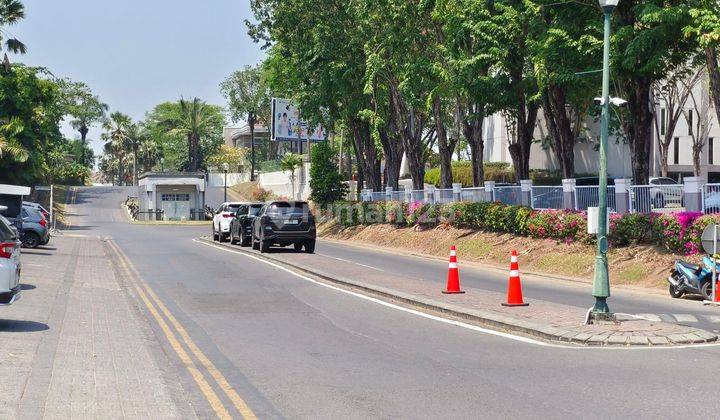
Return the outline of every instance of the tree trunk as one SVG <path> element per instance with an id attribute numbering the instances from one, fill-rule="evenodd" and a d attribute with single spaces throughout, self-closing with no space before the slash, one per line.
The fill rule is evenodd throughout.
<path id="1" fill-rule="evenodd" d="M 651 108 L 651 80 L 647 77 L 635 77 L 630 85 L 628 103 L 628 109 L 631 116 L 629 120 L 623 123 L 624 129 L 628 137 L 631 149 L 633 180 L 636 185 L 646 185 L 649 181 L 650 155 L 652 143 L 652 134 L 653 116 Z"/>
<path id="2" fill-rule="evenodd" d="M 401 138 L 405 152 L 414 189 L 424 189 L 424 176 L 425 172 L 423 151 L 422 132 L 425 125 L 425 120 L 423 115 L 408 106 L 399 90 L 398 82 L 392 79 L 388 81 L 391 100 L 390 108 Z"/>
<path id="3" fill-rule="evenodd" d="M 442 189 L 447 189 L 452 188 L 453 179 L 452 172 L 452 156 L 454 148 L 454 144 L 449 144 L 446 130 L 443 119 L 442 99 L 437 95 L 433 100 L 433 114 L 438 144 L 440 161 L 440 180 L 439 187 Z"/>
<path id="4" fill-rule="evenodd" d="M 137 164 L 138 146 L 135 144 L 133 144 L 133 185 L 136 186 L 138 185 L 138 179 Z"/>
<path id="5" fill-rule="evenodd" d="M 669 148 L 669 144 L 665 144 L 661 143 L 660 145 L 661 161 L 661 176 L 663 177 L 667 177 L 668 175 L 668 168 Z"/>
<path id="6" fill-rule="evenodd" d="M 353 137 L 359 169 L 362 168 L 363 179 L 366 184 L 366 188 L 372 189 L 374 191 L 379 191 L 381 187 L 381 179 L 379 167 L 379 160 L 375 146 L 370 134 L 370 129 L 368 123 L 355 118 L 351 118 L 348 124 L 353 133 Z"/>
<path id="7" fill-rule="evenodd" d="M 537 119 L 538 105 L 535 103 L 526 104 L 524 94 L 520 94 L 521 98 L 517 115 L 516 128 L 517 138 L 515 142 L 509 145 L 509 150 L 514 166 L 516 181 L 525 179 L 529 179 L 529 166 L 530 154 L 536 120 Z"/>
<path id="8" fill-rule="evenodd" d="M 566 93 L 565 88 L 555 85 L 550 85 L 544 91 L 542 95 L 544 114 L 551 137 L 553 149 L 555 155 L 561 168 L 561 172 L 564 178 L 570 178 L 574 177 L 574 156 L 575 136 L 572 129 L 572 123 L 566 108 Z"/>
<path id="9" fill-rule="evenodd" d="M 694 172 L 694 176 L 698 177 L 701 176 L 701 165 L 702 149 L 703 149 L 702 145 L 697 145 L 699 146 L 694 145 L 693 148 L 693 160 Z"/>
<path id="10" fill-rule="evenodd" d="M 718 66 L 717 50 L 713 47 L 706 47 L 706 59 L 710 85 L 710 95 L 712 99 L 717 116 L 718 123 L 720 123 L 720 69 Z"/>
<path id="11" fill-rule="evenodd" d="M 484 140 L 482 131 L 483 127 L 484 113 L 484 108 L 477 104 L 469 106 L 468 114 L 463 123 L 463 133 L 468 142 L 470 148 L 473 177 L 473 187 L 481 187 L 484 183 Z"/>
<path id="12" fill-rule="evenodd" d="M 392 187 L 395 190 L 399 190 L 399 181 L 400 169 L 403 153 L 402 143 L 396 138 L 392 138 L 389 134 L 397 131 L 394 127 L 390 127 L 387 129 L 379 128 L 379 136 L 382 146 L 385 159 L 385 174 L 386 172 L 385 182 L 386 186 Z"/>
<path id="13" fill-rule="evenodd" d="M 250 181 L 255 181 L 255 150 L 254 133 L 256 118 L 251 112 L 248 116 L 248 122 L 250 130 L 251 154 Z"/>

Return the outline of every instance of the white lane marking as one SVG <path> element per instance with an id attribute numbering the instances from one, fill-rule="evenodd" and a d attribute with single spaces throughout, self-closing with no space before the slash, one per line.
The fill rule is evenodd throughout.
<path id="1" fill-rule="evenodd" d="M 678 322 L 689 322 L 691 323 L 698 322 L 698 320 L 695 316 L 688 314 L 673 314 L 673 315 L 677 321 Z"/>
<path id="2" fill-rule="evenodd" d="M 345 259 L 321 253 L 315 253 L 318 255 L 324 256 L 330 258 L 345 262 L 350 263 L 375 270 L 382 272 L 386 272 L 387 271 L 372 266 Z"/>
<path id="3" fill-rule="evenodd" d="M 709 320 L 709 322 L 714 323 L 720 323 L 720 316 L 712 315 L 705 315 L 705 318 Z"/>
<path id="4" fill-rule="evenodd" d="M 649 321 L 656 322 L 660 322 L 662 321 L 660 317 L 658 315 L 652 314 L 637 314 L 637 317 Z"/>
<path id="5" fill-rule="evenodd" d="M 716 343 L 676 346 L 661 346 L 655 347 L 643 346 L 629 347 L 571 346 L 549 343 L 522 336 L 515 335 L 493 330 L 462 322 L 433 315 L 390 303 L 373 297 L 318 281 L 275 263 L 250 254 L 244 251 L 239 251 L 205 242 L 196 238 L 191 241 L 223 251 L 244 256 L 269 265 L 308 282 L 384 306 L 393 309 L 435 321 L 460 327 L 490 335 L 497 336 L 520 342 L 551 348 L 585 350 L 667 350 L 690 349 L 709 347 L 719 347 L 720 343 Z"/>

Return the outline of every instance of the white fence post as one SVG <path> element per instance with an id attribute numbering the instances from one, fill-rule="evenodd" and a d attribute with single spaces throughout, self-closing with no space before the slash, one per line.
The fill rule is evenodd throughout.
<path id="1" fill-rule="evenodd" d="M 424 199 L 425 203 L 432 204 L 435 202 L 435 186 L 427 186 L 424 191 Z"/>
<path id="2" fill-rule="evenodd" d="M 575 210 L 575 193 L 576 179 L 562 179 L 563 195 L 563 208 L 568 209 Z"/>
<path id="3" fill-rule="evenodd" d="M 693 212 L 699 212 L 703 211 L 703 206 L 701 189 L 703 181 L 703 178 L 699 177 L 686 177 L 684 180 L 683 198 L 686 211 Z"/>
<path id="4" fill-rule="evenodd" d="M 462 201 L 462 184 L 460 183 L 452 183 L 454 201 L 458 202 Z"/>
<path id="5" fill-rule="evenodd" d="M 521 204 L 524 206 L 533 207 L 532 186 L 532 180 L 528 179 L 528 180 L 520 180 L 521 192 Z"/>
<path id="6" fill-rule="evenodd" d="M 484 182 L 485 192 L 485 201 L 490 202 L 494 202 L 495 200 L 494 187 L 495 189 L 495 181 L 486 181 Z"/>
<path id="7" fill-rule="evenodd" d="M 628 213 L 631 209 L 630 204 L 630 200 L 629 187 L 631 183 L 631 179 L 615 179 L 615 186 L 614 190 L 615 196 L 615 211 L 618 213 Z"/>

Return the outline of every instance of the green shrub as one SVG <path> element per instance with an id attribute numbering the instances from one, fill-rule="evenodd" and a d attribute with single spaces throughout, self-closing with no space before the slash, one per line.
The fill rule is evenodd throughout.
<path id="1" fill-rule="evenodd" d="M 656 215 L 635 213 L 629 214 L 619 214 L 615 213 L 610 215 L 610 222 L 608 238 L 612 246 L 626 246 L 632 244 L 647 243 L 651 243 L 653 239 L 653 230 L 652 223 Z"/>
<path id="2" fill-rule="evenodd" d="M 343 181 L 342 176 L 339 172 L 338 168 L 334 161 L 335 153 L 330 145 L 326 142 L 322 142 L 315 145 L 311 151 L 310 184 L 311 193 L 310 199 L 322 205 L 334 202 L 346 196 L 348 191 L 348 187 Z"/>
<path id="3" fill-rule="evenodd" d="M 504 182 L 515 182 L 515 175 L 509 163 L 503 162 L 487 162 L 483 164 L 485 176 L 484 179 L 489 181 Z M 457 161 L 452 163 L 453 183 L 461 183 L 463 187 L 473 187 L 472 165 L 470 161 Z M 436 167 L 426 171 L 425 178 L 425 182 L 432 185 L 439 186 L 440 182 L 440 168 Z"/>
<path id="4" fill-rule="evenodd" d="M 589 238 L 587 234 L 587 222 L 586 215 L 583 213 L 564 210 L 545 210 L 541 211 L 534 211 L 529 217 L 527 225 L 528 235 L 535 238 L 543 238 L 569 242 L 576 241 L 587 241 Z"/>

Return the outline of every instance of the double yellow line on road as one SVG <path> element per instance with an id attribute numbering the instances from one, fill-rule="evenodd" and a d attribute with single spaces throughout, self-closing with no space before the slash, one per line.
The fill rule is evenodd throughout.
<path id="1" fill-rule="evenodd" d="M 257 418 L 251 409 L 232 387 L 225 377 L 199 348 L 179 321 L 175 318 L 162 301 L 155 293 L 142 279 L 139 273 L 119 246 L 111 240 L 107 240 L 108 244 L 118 257 L 119 264 L 126 274 L 128 279 L 151 314 L 155 319 L 174 350 L 218 417 L 224 419 L 232 417 L 215 391 L 183 346 L 181 341 L 195 357 L 231 402 L 244 419 L 253 420 Z"/>

